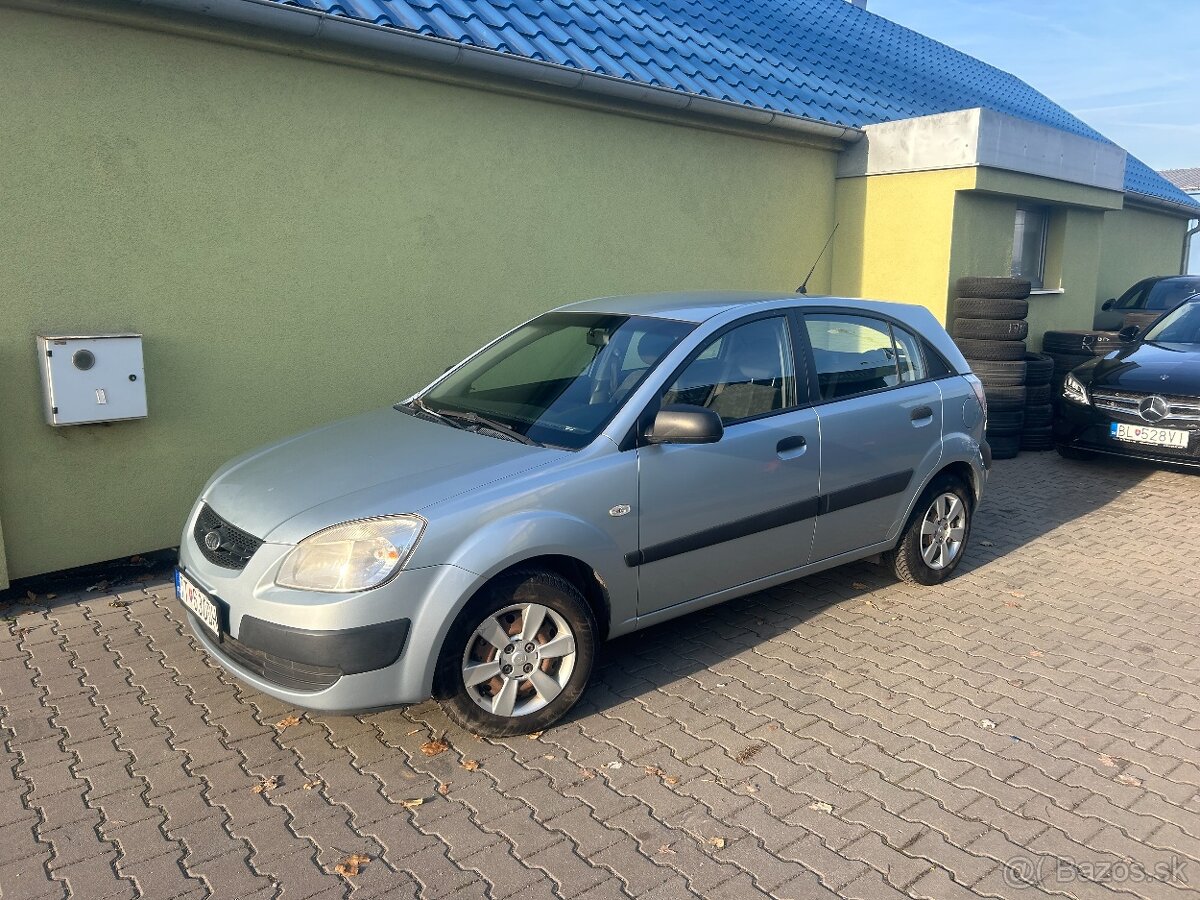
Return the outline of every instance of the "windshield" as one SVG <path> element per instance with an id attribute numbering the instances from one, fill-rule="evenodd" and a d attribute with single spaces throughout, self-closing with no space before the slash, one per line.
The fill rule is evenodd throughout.
<path id="1" fill-rule="evenodd" d="M 1188 297 L 1200 291 L 1200 278 L 1190 279 L 1168 279 L 1157 282 L 1151 289 L 1144 305 L 1146 310 L 1165 310 L 1173 307 Z"/>
<path id="2" fill-rule="evenodd" d="M 663 319 L 619 315 L 563 312 L 546 314 L 512 332 L 443 379 L 420 398 L 432 413 L 473 413 L 539 443 L 571 449 L 583 448 L 598 435 L 621 405 L 669 351 L 695 327 L 691 324 Z"/>
<path id="3" fill-rule="evenodd" d="M 1165 317 L 1146 334 L 1145 340 L 1160 343 L 1200 344 L 1200 300 L 1183 305 Z"/>

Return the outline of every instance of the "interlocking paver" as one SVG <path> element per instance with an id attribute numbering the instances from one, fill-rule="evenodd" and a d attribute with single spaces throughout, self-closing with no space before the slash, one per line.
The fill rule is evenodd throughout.
<path id="1" fill-rule="evenodd" d="M 902 585 L 868 563 L 823 573 L 617 641 L 601 653 L 593 687 L 570 718 L 536 740 L 479 741 L 449 723 L 434 704 L 362 716 L 307 715 L 286 731 L 273 723 L 297 710 L 240 685 L 208 661 L 184 627 L 167 577 L 9 607 L 0 648 L 0 890 L 4 897 L 302 898 L 306 897 L 611 898 L 928 898 L 1054 896 L 1183 900 L 1200 880 L 1200 577 L 1188 550 L 1200 525 L 1200 478 L 1118 462 L 1074 465 L 1050 455 L 1028 454 L 996 465 L 967 559 L 955 579 L 931 589 Z M 371 857 L 357 877 L 335 876 L 334 865 L 353 852 Z M 419 747 L 438 734 L 451 751 L 425 758 Z M 254 794 L 254 786 L 273 774 L 276 787 Z M 1036 866 L 1033 886 L 1015 876 Z"/>

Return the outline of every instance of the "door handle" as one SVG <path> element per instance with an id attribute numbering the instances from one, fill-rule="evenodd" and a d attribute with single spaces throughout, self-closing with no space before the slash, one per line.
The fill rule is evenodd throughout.
<path id="1" fill-rule="evenodd" d="M 910 417 L 913 422 L 925 419 L 932 418 L 933 414 L 931 407 L 925 405 L 914 408 L 911 412 Z"/>
<path id="2" fill-rule="evenodd" d="M 807 444 L 806 437 L 797 435 L 787 437 L 780 440 L 777 444 L 776 451 L 778 455 L 784 458 L 789 458 L 801 455 L 805 452 Z"/>

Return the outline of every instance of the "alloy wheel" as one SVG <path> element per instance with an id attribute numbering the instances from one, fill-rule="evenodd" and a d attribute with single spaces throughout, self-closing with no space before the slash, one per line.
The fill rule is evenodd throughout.
<path id="1" fill-rule="evenodd" d="M 965 505 L 955 493 L 947 491 L 937 496 L 928 509 L 922 521 L 920 537 L 920 551 L 925 564 L 935 571 L 944 569 L 956 560 L 962 549 L 967 527 L 967 510 Z"/>

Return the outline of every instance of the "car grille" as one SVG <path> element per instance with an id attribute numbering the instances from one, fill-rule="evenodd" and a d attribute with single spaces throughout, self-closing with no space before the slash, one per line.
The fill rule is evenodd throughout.
<path id="1" fill-rule="evenodd" d="M 209 562 L 227 569 L 240 570 L 244 568 L 261 545 L 263 541 L 234 526 L 215 513 L 206 503 L 200 510 L 193 532 L 194 539 L 201 553 Z M 219 535 L 220 541 L 216 549 L 210 548 L 205 538 L 212 533 Z"/>
<path id="2" fill-rule="evenodd" d="M 1092 395 L 1093 404 L 1098 409 L 1127 416 L 1141 422 L 1147 422 L 1139 413 L 1139 406 L 1147 397 L 1160 396 L 1167 403 L 1167 415 L 1163 419 L 1149 423 L 1166 427 L 1173 425 L 1187 426 L 1192 423 L 1200 423 L 1200 398 L 1108 390 L 1095 390 Z"/>
<path id="3" fill-rule="evenodd" d="M 316 692 L 330 687 L 340 679 L 342 672 L 336 668 L 300 663 L 273 655 L 246 645 L 224 633 L 221 643 L 217 646 L 218 652 L 228 657 L 232 662 L 245 669 L 284 689 L 300 692 Z"/>

